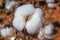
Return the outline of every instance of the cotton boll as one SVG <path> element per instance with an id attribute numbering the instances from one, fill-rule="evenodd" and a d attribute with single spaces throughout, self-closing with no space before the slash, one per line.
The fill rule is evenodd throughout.
<path id="1" fill-rule="evenodd" d="M 52 34 L 53 32 L 54 26 L 51 24 L 49 24 L 45 26 L 44 29 L 44 34 Z"/>
<path id="2" fill-rule="evenodd" d="M 10 28 L 6 27 L 6 28 L 1 29 L 1 35 L 4 37 L 11 36 L 13 33 L 13 28 L 11 26 Z"/>
<path id="3" fill-rule="evenodd" d="M 48 3 L 47 7 L 48 5 L 48 8 L 54 8 L 55 6 L 55 4 L 53 3 Z"/>
<path id="4" fill-rule="evenodd" d="M 52 0 L 46 0 L 46 3 L 54 3 L 56 1 Z"/>
<path id="5" fill-rule="evenodd" d="M 6 37 L 7 36 L 6 29 L 4 28 L 2 29 L 1 30 L 1 36 Z"/>
<path id="6" fill-rule="evenodd" d="M 7 35 L 10 36 L 13 34 L 13 28 L 12 27 L 8 28 L 7 26 L 6 31 Z"/>
<path id="7" fill-rule="evenodd" d="M 41 17 L 42 13 L 41 10 L 38 8 L 36 8 L 35 12 L 32 17 L 29 21 L 27 21 L 26 26 L 27 32 L 30 34 L 34 34 L 38 29 L 39 31 L 40 27 L 42 27 L 42 15 Z"/>
<path id="8" fill-rule="evenodd" d="M 9 10 L 10 9 L 13 7 L 15 8 L 18 7 L 18 3 L 14 1 L 9 1 L 11 2 L 7 2 L 5 6 L 5 8 Z"/>
<path id="9" fill-rule="evenodd" d="M 52 35 L 47 35 L 43 33 L 43 30 L 40 30 L 38 36 L 39 39 L 41 40 L 52 39 L 53 38 Z"/>
<path id="10" fill-rule="evenodd" d="M 22 31 L 24 29 L 25 25 L 25 18 L 23 16 L 19 16 L 19 17 L 14 18 L 13 22 L 13 26 L 19 31 Z"/>
<path id="11" fill-rule="evenodd" d="M 54 27 L 52 24 L 49 24 L 44 27 L 44 32 L 45 38 L 52 39 L 52 35 Z"/>
<path id="12" fill-rule="evenodd" d="M 33 14 L 35 9 L 32 4 L 25 4 L 27 5 L 23 5 L 17 8 L 15 12 L 15 15 L 14 16 L 16 17 L 21 15 L 25 17 Z"/>
<path id="13" fill-rule="evenodd" d="M 38 36 L 38 37 L 40 40 L 51 39 L 54 37 L 52 35 L 54 27 L 52 24 L 49 24 L 44 27 L 45 28 L 40 29 Z"/>

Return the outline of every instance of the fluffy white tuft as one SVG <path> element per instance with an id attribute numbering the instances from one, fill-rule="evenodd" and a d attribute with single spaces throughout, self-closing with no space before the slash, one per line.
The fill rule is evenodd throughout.
<path id="1" fill-rule="evenodd" d="M 14 16 L 16 17 L 21 15 L 26 17 L 27 16 L 28 16 L 34 13 L 34 9 L 35 10 L 32 4 L 25 4 L 27 5 L 23 5 L 17 8 L 15 12 L 15 15 Z"/>
<path id="2" fill-rule="evenodd" d="M 9 1 L 11 2 L 7 2 L 5 6 L 5 8 L 9 10 L 10 9 L 13 7 L 15 8 L 18 7 L 18 3 L 14 1 Z"/>
<path id="3" fill-rule="evenodd" d="M 13 34 L 13 28 L 12 27 L 8 28 L 7 26 L 6 31 L 7 35 L 10 36 Z"/>
<path id="4" fill-rule="evenodd" d="M 1 29 L 1 35 L 4 37 L 11 36 L 13 33 L 13 28 L 12 27 L 8 28 L 9 27 Z"/>
<path id="5" fill-rule="evenodd" d="M 48 8 L 54 8 L 55 6 L 55 4 L 53 3 L 48 3 L 47 7 L 48 5 Z"/>
<path id="6" fill-rule="evenodd" d="M 45 28 L 40 29 L 38 36 L 38 37 L 40 40 L 45 39 L 52 39 L 54 37 L 52 35 L 54 27 L 52 24 L 49 24 L 44 27 Z"/>
<path id="7" fill-rule="evenodd" d="M 49 35 L 53 33 L 54 26 L 51 24 L 49 24 L 45 26 L 44 29 L 44 34 L 49 34 Z"/>
<path id="8" fill-rule="evenodd" d="M 26 26 L 27 32 L 30 34 L 34 34 L 38 29 L 39 31 L 40 27 L 42 27 L 42 15 L 41 17 L 42 13 L 41 9 L 37 8 L 36 8 L 35 12 L 32 17 L 31 20 L 27 21 Z"/>
<path id="9" fill-rule="evenodd" d="M 1 28 L 1 35 L 4 37 L 8 36 L 7 35 L 6 30 L 4 27 L 2 30 Z"/>
<path id="10" fill-rule="evenodd" d="M 19 17 L 14 18 L 13 23 L 13 25 L 17 30 L 22 31 L 25 26 L 25 18 L 23 16 L 19 16 Z"/>

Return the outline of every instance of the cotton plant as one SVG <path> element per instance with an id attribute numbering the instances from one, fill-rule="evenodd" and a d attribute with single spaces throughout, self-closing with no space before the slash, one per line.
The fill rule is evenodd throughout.
<path id="1" fill-rule="evenodd" d="M 34 8 L 34 6 L 32 4 L 25 4 L 25 5 L 23 5 L 16 8 L 15 12 L 14 12 L 14 18 L 12 23 L 14 27 L 16 30 L 21 31 L 25 28 L 27 30 L 27 33 L 31 34 L 32 35 L 35 34 L 40 29 L 38 36 L 39 39 L 44 40 L 44 39 L 52 39 L 52 33 L 53 33 L 54 26 L 52 24 L 48 24 L 48 25 L 44 26 L 44 28 L 42 28 L 42 26 L 44 21 L 43 12 L 42 9 L 39 8 Z M 11 36 L 13 34 L 13 28 L 12 27 L 6 27 L 6 28 L 3 28 L 0 30 L 1 36 L 3 36 L 3 37 Z M 9 1 L 9 2 L 7 2 L 7 4 L 5 6 L 6 9 L 8 9 L 8 10 L 15 6 L 16 5 L 18 4 L 15 1 Z M 54 4 L 51 4 L 52 3 L 48 4 L 48 7 L 51 7 L 51 8 L 54 7 Z M 49 3 L 49 2 L 55 2 L 53 0 L 47 0 L 46 2 Z M 10 39 L 15 39 L 14 37 Z M 28 19 L 25 19 L 28 18 Z M 28 19 L 30 19 L 28 20 Z"/>
<path id="2" fill-rule="evenodd" d="M 11 36 L 13 33 L 13 28 L 11 27 L 5 27 L 7 28 L 2 28 L 0 31 L 2 37 L 4 37 Z"/>
<path id="3" fill-rule="evenodd" d="M 51 34 L 53 34 L 54 26 L 51 24 L 47 24 L 49 25 L 43 26 L 45 27 L 41 29 L 38 35 L 38 38 L 42 40 L 45 39 L 53 39 L 53 35 Z"/>

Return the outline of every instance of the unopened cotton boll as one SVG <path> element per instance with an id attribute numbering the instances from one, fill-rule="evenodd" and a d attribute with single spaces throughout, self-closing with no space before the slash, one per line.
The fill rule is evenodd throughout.
<path id="1" fill-rule="evenodd" d="M 55 7 L 55 3 L 48 3 L 47 7 L 50 8 L 54 8 Z"/>
<path id="2" fill-rule="evenodd" d="M 46 3 L 54 3 L 56 1 L 54 0 L 46 0 Z"/>
<path id="3" fill-rule="evenodd" d="M 15 15 L 14 16 L 16 17 L 21 15 L 25 17 L 33 14 L 35 9 L 32 4 L 25 4 L 27 5 L 23 5 L 17 8 L 15 12 Z"/>
<path id="4" fill-rule="evenodd" d="M 13 28 L 12 27 L 8 28 L 9 27 L 1 29 L 1 36 L 5 37 L 10 36 L 13 34 Z"/>
<path id="5" fill-rule="evenodd" d="M 43 19 L 42 15 L 41 17 L 42 13 L 41 9 L 37 8 L 36 7 L 35 12 L 32 17 L 29 21 L 27 21 L 26 25 L 26 29 L 29 34 L 34 34 L 38 29 L 39 31 L 40 27 L 42 27 L 42 17 Z"/>
<path id="6" fill-rule="evenodd" d="M 13 19 L 13 23 L 14 29 L 15 27 L 18 31 L 22 31 L 24 29 L 25 25 L 26 21 L 25 23 L 25 18 L 22 16 L 20 16 Z"/>
<path id="7" fill-rule="evenodd" d="M 7 2 L 5 6 L 5 8 L 9 10 L 13 7 L 15 8 L 18 7 L 18 3 L 14 1 L 9 1 L 11 2 Z"/>

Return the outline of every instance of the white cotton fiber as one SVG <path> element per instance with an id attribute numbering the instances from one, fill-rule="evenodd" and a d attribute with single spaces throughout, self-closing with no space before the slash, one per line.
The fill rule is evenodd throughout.
<path id="1" fill-rule="evenodd" d="M 5 37 L 10 36 L 13 34 L 13 28 L 11 26 L 10 28 L 6 27 L 6 28 L 1 29 L 1 36 Z"/>
<path id="2" fill-rule="evenodd" d="M 26 25 L 26 29 L 29 34 L 34 34 L 38 29 L 39 31 L 40 27 L 42 27 L 42 17 L 43 19 L 42 14 L 43 14 L 41 9 L 37 8 L 36 7 L 35 12 L 32 17 L 31 20 L 27 21 Z"/>
<path id="3" fill-rule="evenodd" d="M 15 8 L 18 7 L 18 3 L 14 1 L 10 1 L 6 3 L 5 8 L 9 10 L 13 7 Z"/>
<path id="4" fill-rule="evenodd" d="M 2 29 L 1 30 L 1 36 L 6 37 L 7 36 L 6 29 L 4 28 Z"/>
<path id="5" fill-rule="evenodd" d="M 27 5 L 23 5 L 17 8 L 15 12 L 15 15 L 14 16 L 16 17 L 21 15 L 25 17 L 33 14 L 35 9 L 32 4 L 25 4 Z"/>
<path id="6" fill-rule="evenodd" d="M 22 16 L 20 16 L 13 19 L 13 23 L 14 29 L 15 27 L 18 31 L 22 31 L 24 29 L 25 25 L 25 18 Z"/>
<path id="7" fill-rule="evenodd" d="M 40 40 L 45 39 L 43 40 L 48 39 L 52 39 L 54 37 L 52 36 L 54 27 L 52 24 L 47 24 L 49 25 L 44 26 L 44 28 L 40 29 L 38 36 L 38 37 Z"/>
<path id="8" fill-rule="evenodd" d="M 7 35 L 10 36 L 13 34 L 13 28 L 12 27 L 8 28 L 7 26 L 6 31 Z"/>
<path id="9" fill-rule="evenodd" d="M 49 24 L 45 26 L 44 29 L 44 34 L 52 34 L 53 32 L 54 26 L 51 24 Z"/>
<path id="10" fill-rule="evenodd" d="M 54 31 L 54 26 L 51 24 L 49 24 L 45 26 L 43 30 L 44 30 L 44 32 L 45 38 L 52 39 L 53 29 Z"/>
<path id="11" fill-rule="evenodd" d="M 54 8 L 55 7 L 55 3 L 48 3 L 47 7 L 50 8 Z"/>

